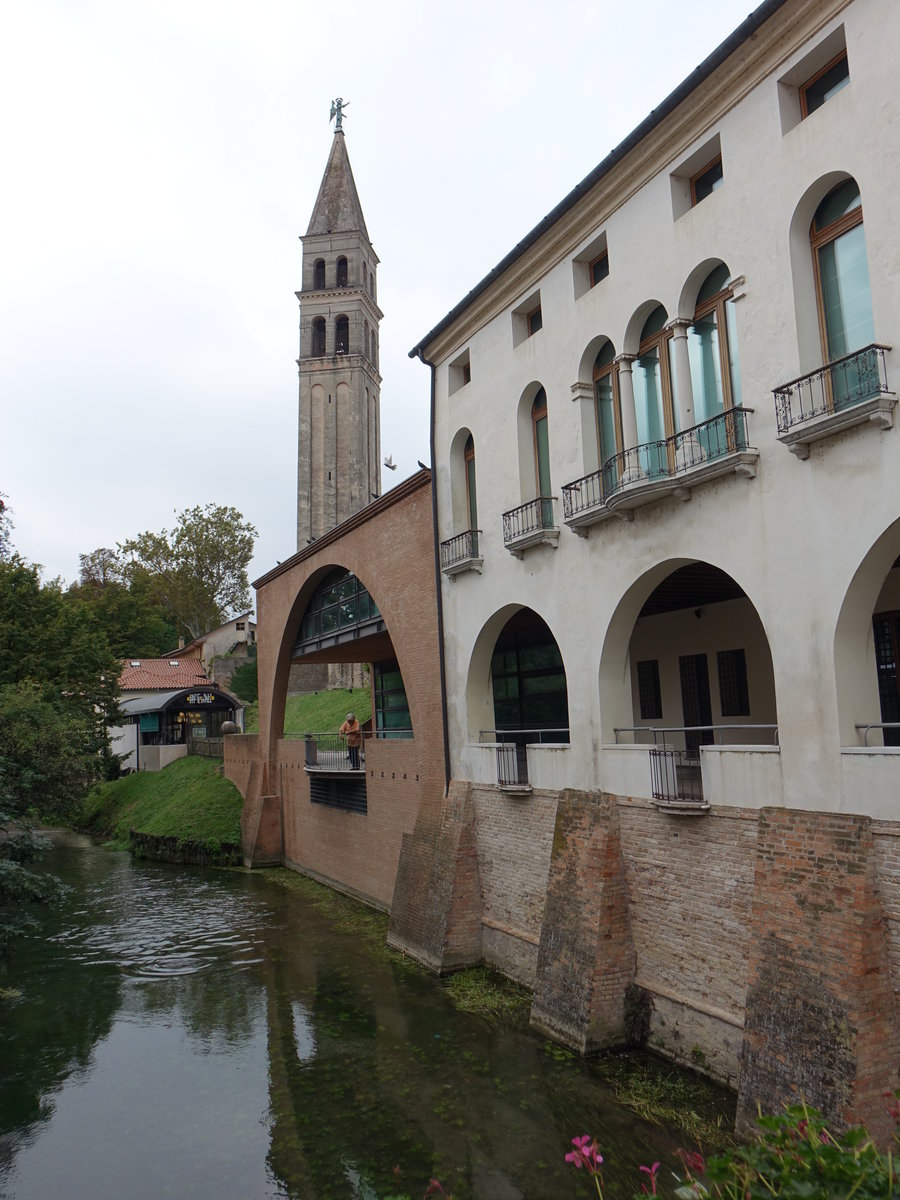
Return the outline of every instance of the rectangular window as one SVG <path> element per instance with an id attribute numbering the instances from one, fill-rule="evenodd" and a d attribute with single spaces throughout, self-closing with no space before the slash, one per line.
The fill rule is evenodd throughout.
<path id="1" fill-rule="evenodd" d="M 741 649 L 718 651 L 717 658 L 721 712 L 723 717 L 732 716 L 750 716 L 750 710 L 745 651 Z"/>
<path id="2" fill-rule="evenodd" d="M 540 306 L 531 310 L 527 315 L 527 328 L 529 337 L 539 331 L 542 327 L 542 314 L 541 307 Z"/>
<path id="3" fill-rule="evenodd" d="M 470 362 L 465 362 L 462 367 L 462 382 L 464 386 L 471 381 L 471 371 Z"/>
<path id="4" fill-rule="evenodd" d="M 662 719 L 662 706 L 658 660 L 646 660 L 637 662 L 638 684 L 641 720 Z"/>
<path id="5" fill-rule="evenodd" d="M 409 708 L 404 686 L 398 663 L 394 659 L 373 663 L 374 707 L 374 721 L 377 738 L 403 739 L 413 737 Z"/>
<path id="6" fill-rule="evenodd" d="M 245 631 L 245 622 L 237 622 L 235 627 L 237 631 Z"/>
<path id="7" fill-rule="evenodd" d="M 609 275 L 609 262 L 608 253 L 604 252 L 589 263 L 590 282 L 590 286 L 594 287 L 603 279 Z"/>
<path id="8" fill-rule="evenodd" d="M 845 49 L 804 84 L 800 87 L 801 118 L 806 117 L 819 108 L 829 99 L 849 83 L 849 70 L 847 57 Z"/>
<path id="9" fill-rule="evenodd" d="M 705 165 L 698 173 L 691 177 L 690 181 L 692 206 L 696 205 L 720 187 L 723 181 L 723 168 L 720 154 L 718 157 Z"/>

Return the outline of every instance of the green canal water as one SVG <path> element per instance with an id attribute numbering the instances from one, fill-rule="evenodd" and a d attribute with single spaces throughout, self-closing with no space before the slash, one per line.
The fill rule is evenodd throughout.
<path id="1" fill-rule="evenodd" d="M 21 943 L 0 976 L 0 986 L 19 990 L 18 1000 L 0 1003 L 0 1196 L 3 1200 L 212 1198 L 234 1200 L 419 1197 L 433 1176 L 458 1200 L 537 1200 L 595 1195 L 588 1179 L 562 1161 L 574 1134 L 594 1135 L 607 1158 L 606 1196 L 629 1197 L 638 1189 L 638 1164 L 664 1159 L 687 1139 L 671 1129 L 645 1123 L 616 1103 L 596 1064 L 563 1054 L 520 1023 L 497 1023 L 457 1010 L 440 980 L 379 948 L 308 898 L 252 873 L 183 868 L 137 861 L 72 836 L 58 837 L 45 863 L 72 887 L 65 905 L 45 915 L 41 935 Z"/>

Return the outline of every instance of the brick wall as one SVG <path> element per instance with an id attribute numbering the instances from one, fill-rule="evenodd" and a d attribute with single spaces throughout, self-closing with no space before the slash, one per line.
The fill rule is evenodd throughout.
<path id="1" fill-rule="evenodd" d="M 485 961 L 531 988 L 534 984 L 557 807 L 557 795 L 536 791 L 524 796 L 502 793 L 499 789 L 473 787 L 477 840 L 478 867 L 483 901 L 483 950 Z"/>

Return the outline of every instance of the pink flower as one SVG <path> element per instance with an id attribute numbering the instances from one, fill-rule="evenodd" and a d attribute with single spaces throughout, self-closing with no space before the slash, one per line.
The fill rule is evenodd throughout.
<path id="1" fill-rule="evenodd" d="M 705 1171 L 705 1160 L 699 1152 L 680 1149 L 675 1152 L 682 1162 L 685 1169 L 688 1173 L 694 1172 L 701 1173 Z"/>
<path id="2" fill-rule="evenodd" d="M 653 1196 L 657 1196 L 657 1174 L 660 1167 L 660 1162 L 656 1162 L 650 1167 L 641 1165 L 639 1169 L 650 1176 L 651 1186 Z"/>
<path id="3" fill-rule="evenodd" d="M 439 1193 L 443 1195 L 444 1194 L 444 1190 L 437 1179 L 431 1178 L 425 1193 L 425 1197 Z"/>
<path id="4" fill-rule="evenodd" d="M 584 1166 L 593 1175 L 598 1174 L 604 1160 L 589 1135 L 572 1138 L 572 1144 L 575 1149 L 565 1155 L 565 1161 L 571 1163 L 579 1169 Z"/>

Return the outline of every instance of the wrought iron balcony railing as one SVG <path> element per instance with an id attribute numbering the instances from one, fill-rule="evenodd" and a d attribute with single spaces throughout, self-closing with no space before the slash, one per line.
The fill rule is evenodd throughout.
<path id="1" fill-rule="evenodd" d="M 878 344 L 872 344 L 835 360 L 816 370 L 773 389 L 779 435 L 788 434 L 793 428 L 815 418 L 836 414 L 882 396 L 894 395 L 887 387 L 885 354 L 891 347 Z"/>
<path id="2" fill-rule="evenodd" d="M 619 453 L 607 460 L 599 470 L 564 486 L 562 490 L 564 514 L 567 521 L 603 504 L 629 484 L 651 483 L 656 480 L 679 477 L 694 469 L 748 448 L 748 416 L 754 410 L 741 406 L 736 406 L 690 428 L 664 439 L 640 444 Z"/>
<path id="3" fill-rule="evenodd" d="M 495 730 L 481 730 L 479 734 L 481 742 L 496 742 L 497 780 L 499 788 L 509 790 L 530 790 L 530 783 L 528 775 L 527 746 L 545 743 L 569 743 L 569 727 L 556 728 Z"/>
<path id="4" fill-rule="evenodd" d="M 660 747 L 649 750 L 653 798 L 660 802 L 680 805 L 705 806 L 699 757 L 689 752 Z"/>
<path id="5" fill-rule="evenodd" d="M 447 570 L 459 564 L 479 557 L 479 540 L 481 531 L 470 529 L 442 542 L 440 546 L 441 566 L 443 570 Z"/>
<path id="6" fill-rule="evenodd" d="M 555 498 L 541 496 L 502 514 L 504 544 L 508 545 L 518 539 L 546 531 L 555 531 L 553 504 Z"/>

